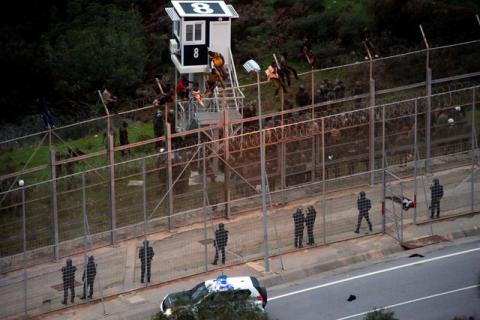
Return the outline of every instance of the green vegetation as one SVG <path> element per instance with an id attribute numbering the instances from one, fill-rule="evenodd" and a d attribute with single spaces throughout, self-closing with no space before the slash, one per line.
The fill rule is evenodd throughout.
<path id="1" fill-rule="evenodd" d="M 47 0 L 26 5 L 19 2 L 13 3 L 0 28 L 1 41 L 0 62 L 6 83 L 0 102 L 3 123 L 16 122 L 20 127 L 16 135 L 36 130 L 22 121 L 27 114 L 36 114 L 35 97 L 46 96 L 52 105 L 53 113 L 60 123 L 73 122 L 102 112 L 96 91 L 105 84 L 110 85 L 119 98 L 121 107 L 128 109 L 143 102 L 142 92 L 156 92 L 152 78 L 163 75 L 166 81 L 172 81 L 172 66 L 167 49 L 171 24 L 164 10 L 170 1 L 141 0 L 133 2 L 121 0 L 96 1 L 92 0 Z M 233 23 L 232 35 L 233 51 L 238 66 L 248 58 L 255 57 L 265 68 L 271 60 L 273 51 L 289 53 L 292 65 L 302 71 L 309 69 L 299 53 L 299 46 L 304 36 L 309 37 L 313 45 L 318 68 L 363 60 L 364 52 L 362 41 L 367 29 L 378 50 L 385 56 L 423 46 L 417 25 L 423 24 L 431 44 L 437 45 L 479 38 L 474 14 L 480 12 L 480 2 L 473 0 L 459 1 L 445 0 L 438 1 L 400 0 L 385 1 L 373 0 L 362 1 L 346 0 L 231 0 L 241 17 Z M 444 59 L 452 58 L 442 57 L 441 64 L 446 65 Z"/>
<path id="2" fill-rule="evenodd" d="M 394 317 L 394 312 L 392 311 L 386 311 L 383 309 L 379 310 L 378 310 L 368 313 L 364 319 L 365 320 L 398 320 L 398 319 Z"/>
<path id="3" fill-rule="evenodd" d="M 256 306 L 253 303 L 250 296 L 240 295 L 233 290 L 225 292 L 219 292 L 211 295 L 198 304 L 188 304 L 181 300 L 175 303 L 173 309 L 175 310 L 169 318 L 160 313 L 153 318 L 153 320 L 267 320 L 267 315 Z"/>

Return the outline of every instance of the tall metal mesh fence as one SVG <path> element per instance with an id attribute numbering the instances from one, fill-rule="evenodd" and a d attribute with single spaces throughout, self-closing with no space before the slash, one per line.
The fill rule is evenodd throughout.
<path id="1" fill-rule="evenodd" d="M 96 268 L 92 299 L 97 299 L 221 267 L 224 253 L 226 266 L 265 258 L 265 238 L 270 256 L 294 250 L 295 228 L 293 213 L 300 207 L 306 215 L 312 206 L 316 213 L 314 224 L 303 228 L 302 245 L 306 246 L 312 236 L 316 245 L 354 238 L 359 216 L 357 201 L 361 190 L 372 203 L 369 215 L 372 231 L 363 217 L 359 231 L 360 236 L 383 231 L 403 241 L 401 224 L 429 221 L 431 202 L 430 185 L 436 176 L 445 190 L 440 209 L 442 217 L 478 211 L 480 204 L 478 194 L 478 96 L 478 87 L 466 87 L 443 93 L 370 107 L 369 87 L 358 88 L 344 99 L 326 100 L 314 105 L 296 108 L 291 90 L 284 96 L 256 101 L 257 87 L 252 85 L 243 91 L 257 109 L 273 99 L 291 99 L 292 108 L 278 109 L 278 102 L 272 103 L 272 110 L 263 117 L 266 163 L 268 215 L 266 221 L 258 210 L 261 206 L 260 138 L 258 120 L 254 113 L 229 125 L 214 126 L 201 130 L 169 134 L 164 138 L 131 140 L 132 146 L 119 148 L 101 144 L 92 156 L 73 155 L 74 161 L 57 157 L 50 147 L 46 152 L 48 176 L 56 179 L 36 183 L 35 172 L 19 175 L 27 184 L 19 189 L 14 176 L 8 178 L 13 188 L 0 194 L 5 199 L 0 206 L 2 233 L 0 267 L 5 276 L 0 280 L 0 292 L 5 296 L 0 305 L 0 317 L 7 317 L 26 313 L 33 315 L 63 308 L 64 286 L 62 268 L 69 257 L 76 268 L 73 285 L 76 291 L 74 305 L 83 302 L 84 271 L 88 266 L 89 257 L 94 256 Z M 392 199 L 384 199 L 392 196 L 405 197 L 415 202 L 416 206 L 406 210 Z M 154 255 L 148 268 L 148 258 L 141 261 L 144 240 L 148 240 Z M 224 247 L 216 236 L 222 222 L 229 234 Z M 61 148 L 76 147 L 58 134 L 52 136 L 53 144 L 62 143 Z M 310 74 L 300 77 L 306 91 L 312 91 Z M 363 80 L 368 79 L 368 68 L 358 67 Z M 152 110 L 141 110 L 146 119 L 151 119 Z M 385 80 L 385 89 L 391 88 L 387 84 L 399 85 L 395 80 Z M 141 283 L 142 263 L 147 274 Z M 429 109 L 432 113 L 430 126 L 426 121 Z M 128 115 L 127 120 L 136 123 L 139 119 Z M 217 265 L 212 264 L 217 251 L 219 255 Z M 347 83 L 355 85 L 356 81 L 353 76 Z M 314 74 L 314 90 L 319 85 Z M 428 126 L 431 130 L 429 141 L 426 132 Z M 428 145 L 431 158 L 426 159 Z M 75 163 L 73 173 L 69 163 Z"/>

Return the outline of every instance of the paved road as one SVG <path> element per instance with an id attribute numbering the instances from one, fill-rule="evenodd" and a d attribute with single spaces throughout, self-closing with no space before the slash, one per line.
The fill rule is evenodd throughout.
<path id="1" fill-rule="evenodd" d="M 359 268 L 355 270 L 345 271 L 311 277 L 296 283 L 291 283 L 269 289 L 270 300 L 267 309 L 270 320 L 293 320 L 363 319 L 368 311 L 380 307 L 386 307 L 394 311 L 397 319 L 436 320 L 449 320 L 459 315 L 465 316 L 472 315 L 480 316 L 480 241 L 424 252 L 424 257 L 406 257 Z M 351 294 L 356 296 L 355 301 L 347 302 L 348 298 Z"/>

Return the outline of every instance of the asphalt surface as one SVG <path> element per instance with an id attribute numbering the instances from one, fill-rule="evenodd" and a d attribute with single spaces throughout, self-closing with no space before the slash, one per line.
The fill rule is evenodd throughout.
<path id="1" fill-rule="evenodd" d="M 433 250 L 427 249 L 421 253 L 424 257 L 408 257 L 407 253 L 402 257 L 372 265 L 366 265 L 353 270 L 343 270 L 315 276 L 299 281 L 269 288 L 269 302 L 266 309 L 270 320 L 295 320 L 363 319 L 368 312 L 376 308 L 386 308 L 394 312 L 397 319 L 435 320 L 452 319 L 456 316 L 480 316 L 480 240 Z M 352 294 L 357 298 L 352 301 L 346 301 Z"/>

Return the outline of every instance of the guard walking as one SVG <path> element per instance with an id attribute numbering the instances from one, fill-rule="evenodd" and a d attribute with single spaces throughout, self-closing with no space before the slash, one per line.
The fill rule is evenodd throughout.
<path id="1" fill-rule="evenodd" d="M 316 214 L 317 214 L 315 209 L 313 206 L 309 206 L 308 209 L 305 220 L 305 222 L 307 229 L 308 240 L 307 245 L 314 245 L 314 242 L 313 229 L 316 218 Z"/>
<path id="2" fill-rule="evenodd" d="M 439 184 L 439 179 L 434 177 L 433 181 L 433 185 L 429 187 L 431 191 L 431 207 L 430 205 L 431 213 L 431 220 L 432 218 L 433 220 L 435 211 L 436 211 L 436 218 L 439 218 L 440 212 L 440 201 L 442 198 L 444 193 L 443 188 L 443 186 Z"/>
<path id="3" fill-rule="evenodd" d="M 360 226 L 363 218 L 367 221 L 369 228 L 370 231 L 372 231 L 372 225 L 369 218 L 369 211 L 371 208 L 371 203 L 370 199 L 366 198 L 366 195 L 364 191 L 360 191 L 360 196 L 357 200 L 357 205 L 359 213 L 358 216 L 357 229 L 356 227 L 355 233 L 359 233 Z"/>
<path id="4" fill-rule="evenodd" d="M 140 249 L 139 254 L 139 258 L 141 262 L 141 283 L 144 283 L 145 275 L 145 271 L 147 274 L 147 282 L 150 282 L 151 278 L 151 262 L 153 258 L 154 254 L 154 250 L 150 245 L 149 247 L 149 242 L 148 240 L 144 240 L 143 245 Z"/>
<path id="5" fill-rule="evenodd" d="M 77 269 L 76 267 L 72 265 L 72 261 L 69 257 L 66 261 L 66 266 L 63 266 L 61 270 L 63 282 L 64 296 L 62 303 L 66 305 L 67 303 L 68 291 L 70 288 L 71 294 L 71 303 L 74 303 L 75 291 L 75 273 Z"/>
<path id="6" fill-rule="evenodd" d="M 304 246 L 302 245 L 303 239 L 303 234 L 304 230 L 305 218 L 302 208 L 299 207 L 293 215 L 294 225 L 294 243 L 296 248 L 301 248 Z"/>
<path id="7" fill-rule="evenodd" d="M 88 261 L 83 273 L 82 280 L 84 282 L 82 299 L 86 299 L 86 296 L 87 288 L 89 288 L 89 293 L 88 298 L 92 300 L 93 294 L 93 290 L 94 282 L 96 274 L 96 265 L 94 260 L 94 256 L 88 256 Z"/>
<path id="8" fill-rule="evenodd" d="M 227 246 L 228 238 L 228 231 L 224 229 L 224 224 L 220 223 L 218 228 L 215 232 L 215 238 L 214 242 L 215 250 L 215 255 L 213 265 L 217 265 L 218 260 L 219 256 L 219 251 L 221 252 L 222 256 L 222 264 L 225 264 L 225 247 Z"/>

